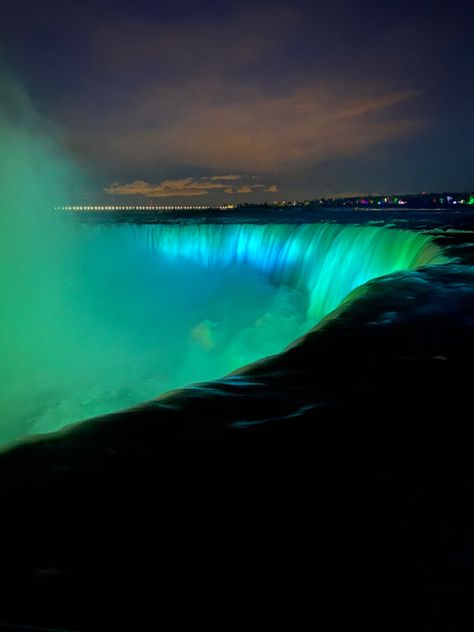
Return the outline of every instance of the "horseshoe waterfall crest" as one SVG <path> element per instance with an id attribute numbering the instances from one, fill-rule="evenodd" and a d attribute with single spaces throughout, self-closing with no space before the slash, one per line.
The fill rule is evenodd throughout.
<path id="1" fill-rule="evenodd" d="M 371 279 L 397 270 L 410 269 L 441 261 L 439 249 L 429 238 L 410 231 L 388 230 L 370 226 L 360 227 L 325 224 L 283 225 L 206 225 L 157 226 L 146 229 L 148 242 L 151 248 L 160 250 L 170 257 L 181 257 L 196 261 L 206 267 L 225 266 L 245 263 L 253 266 L 266 275 L 277 285 L 287 285 L 304 293 L 308 299 L 307 316 L 314 324 L 331 311 L 355 288 Z"/>
<path id="2" fill-rule="evenodd" d="M 267 225 L 209 224 L 161 225 L 111 224 L 82 224 L 60 217 L 61 232 L 67 235 L 68 252 L 51 260 L 35 278 L 35 292 L 17 294 L 22 281 L 5 284 L 3 290 L 10 308 L 2 313 L 3 350 L 0 374 L 3 384 L 0 441 L 19 438 L 32 433 L 52 431 L 79 420 L 131 406 L 192 382 L 214 379 L 269 354 L 278 353 L 334 309 L 355 288 L 376 277 L 396 271 L 444 261 L 439 248 L 426 236 L 409 231 L 331 224 L 271 224 Z"/>

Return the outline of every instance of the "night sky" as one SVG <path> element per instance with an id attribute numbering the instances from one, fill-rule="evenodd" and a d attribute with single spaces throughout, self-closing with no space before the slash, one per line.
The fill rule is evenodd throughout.
<path id="1" fill-rule="evenodd" d="M 90 183 L 77 202 L 107 201 L 115 205 L 137 200 L 159 204 L 240 202 L 351 194 L 461 190 L 474 189 L 474 2 L 398 0 L 373 2 L 349 0 L 275 2 L 159 1 L 112 2 L 15 0 L 0 6 L 0 56 L 28 90 L 38 111 L 53 122 L 62 141 L 86 169 Z"/>

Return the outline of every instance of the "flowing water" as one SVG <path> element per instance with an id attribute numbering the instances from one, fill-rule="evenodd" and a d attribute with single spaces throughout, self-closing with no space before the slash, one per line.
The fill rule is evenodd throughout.
<path id="1" fill-rule="evenodd" d="M 351 290 L 374 277 L 439 261 L 442 255 L 428 237 L 408 231 L 331 224 L 277 225 L 188 224 L 184 225 L 85 224 L 52 209 L 82 189 L 83 180 L 20 91 L 13 84 L 0 95 L 0 385 L 0 442 L 34 433 L 56 430 L 74 421 L 128 407 L 190 382 L 216 378 L 268 354 L 277 353 L 335 308 Z M 2 76 L 2 90 L 10 80 Z"/>

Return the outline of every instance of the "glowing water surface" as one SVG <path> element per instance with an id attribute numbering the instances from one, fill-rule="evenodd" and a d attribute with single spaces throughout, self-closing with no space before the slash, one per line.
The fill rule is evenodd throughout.
<path id="1" fill-rule="evenodd" d="M 69 221 L 59 259 L 27 262 L 41 271 L 31 284 L 23 288 L 3 313 L 3 354 L 0 369 L 2 388 L 0 439 L 53 430 L 77 420 L 131 406 L 186 383 L 216 378 L 258 358 L 278 352 L 336 307 L 350 291 L 373 277 L 442 260 L 438 249 L 427 237 L 407 231 L 328 224 L 294 225 L 84 225 Z"/>

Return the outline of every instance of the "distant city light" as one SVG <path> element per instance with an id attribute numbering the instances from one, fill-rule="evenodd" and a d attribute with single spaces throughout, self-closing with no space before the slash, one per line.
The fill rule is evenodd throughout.
<path id="1" fill-rule="evenodd" d="M 69 205 L 56 207 L 55 210 L 70 211 L 169 211 L 192 210 L 190 211 L 199 210 L 208 210 L 212 207 L 206 206 L 149 206 L 151 205 L 143 206 L 106 206 L 92 205 L 88 206 L 78 205 Z M 221 207 L 223 210 L 229 208 L 234 208 L 234 205 L 226 205 Z"/>
<path id="2" fill-rule="evenodd" d="M 375 210 L 381 210 L 385 208 L 405 206 L 409 208 L 429 208 L 474 206 L 474 192 L 470 193 L 465 192 L 459 193 L 449 193 L 438 194 L 430 193 L 394 195 L 386 196 L 381 195 L 351 196 L 319 198 L 308 200 L 276 200 L 272 202 L 254 203 L 227 203 L 213 206 L 207 205 L 97 205 L 70 204 L 55 207 L 55 210 L 71 212 L 181 212 L 227 211 L 252 207 L 305 208 L 350 208 L 367 210 L 371 207 Z"/>

